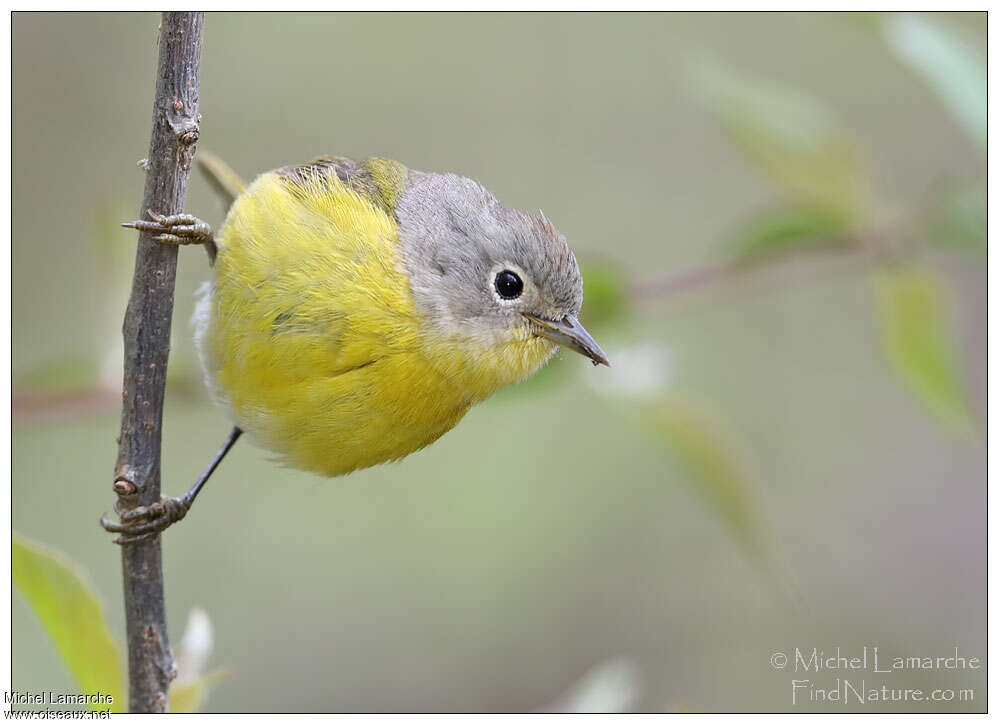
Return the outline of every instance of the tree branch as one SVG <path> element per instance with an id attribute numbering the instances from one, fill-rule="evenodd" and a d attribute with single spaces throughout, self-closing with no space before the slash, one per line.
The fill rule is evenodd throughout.
<path id="1" fill-rule="evenodd" d="M 637 303 L 669 298 L 685 292 L 698 290 L 719 283 L 765 273 L 779 272 L 803 262 L 810 262 L 814 268 L 806 271 L 805 277 L 815 276 L 821 269 L 829 268 L 832 263 L 866 265 L 880 258 L 877 250 L 863 243 L 859 243 L 822 249 L 784 250 L 750 259 L 731 259 L 712 264 L 671 272 L 636 283 L 628 291 L 631 299 Z M 783 286 L 788 285 L 788 280 L 782 279 L 778 282 Z"/>
<path id="2" fill-rule="evenodd" d="M 176 247 L 154 242 L 146 232 L 139 237 L 132 289 L 123 326 L 125 351 L 121 429 L 114 485 L 120 511 L 156 503 L 160 498 L 161 425 L 173 306 L 177 253 Z M 139 218 L 145 218 L 149 209 L 168 215 L 182 211 L 200 120 L 198 109 L 203 13 L 164 13 L 161 18 L 157 77 L 145 189 Z M 122 557 L 129 668 L 129 700 L 131 712 L 163 712 L 167 710 L 169 684 L 176 673 L 166 622 L 160 539 L 158 535 L 149 540 L 122 547 Z"/>

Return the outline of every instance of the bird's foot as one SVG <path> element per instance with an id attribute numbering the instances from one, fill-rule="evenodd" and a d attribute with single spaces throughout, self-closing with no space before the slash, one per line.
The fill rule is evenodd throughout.
<path id="1" fill-rule="evenodd" d="M 158 503 L 126 510 L 121 510 L 116 502 L 115 509 L 121 519 L 121 523 L 116 523 L 107 519 L 103 514 L 100 521 L 103 528 L 109 532 L 121 534 L 114 542 L 120 545 L 128 545 L 151 539 L 171 525 L 183 519 L 191 506 L 185 498 L 168 498 L 164 497 Z"/>
<path id="2" fill-rule="evenodd" d="M 212 230 L 209 224 L 190 214 L 178 214 L 165 216 L 147 209 L 147 213 L 152 221 L 140 220 L 122 223 L 123 227 L 136 229 L 154 234 L 153 239 L 162 243 L 180 245 L 197 244 L 214 245 L 214 239 Z"/>
<path id="3" fill-rule="evenodd" d="M 178 214 L 167 216 L 161 215 L 151 210 L 146 211 L 152 221 L 140 220 L 122 223 L 123 227 L 135 229 L 153 234 L 153 240 L 164 244 L 181 245 L 200 244 L 204 246 L 208 255 L 210 264 L 214 264 L 218 251 L 213 232 L 209 224 L 190 214 Z"/>

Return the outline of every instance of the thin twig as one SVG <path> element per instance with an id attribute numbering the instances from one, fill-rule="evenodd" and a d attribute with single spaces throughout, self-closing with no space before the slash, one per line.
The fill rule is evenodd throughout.
<path id="1" fill-rule="evenodd" d="M 177 248 L 152 241 L 148 233 L 140 234 L 132 288 L 123 327 L 125 350 L 121 430 L 114 484 L 119 511 L 152 504 L 160 500 L 161 425 L 172 316 L 177 254 Z M 198 109 L 203 13 L 164 13 L 161 22 L 156 86 L 145 189 L 139 218 L 145 218 L 147 209 L 171 215 L 182 211 L 200 120 Z M 129 704 L 131 712 L 163 712 L 167 710 L 169 682 L 177 675 L 167 631 L 160 541 L 158 537 L 122 548 L 122 559 L 129 668 Z"/>
<path id="2" fill-rule="evenodd" d="M 818 262 L 820 267 L 825 267 L 830 262 L 858 260 L 863 264 L 877 258 L 877 254 L 866 246 L 855 244 L 821 249 L 784 251 L 747 260 L 735 259 L 683 270 L 644 280 L 631 286 L 628 294 L 634 302 L 644 302 L 669 298 L 680 293 L 697 290 L 724 281 L 730 281 L 764 272 L 788 267 L 804 261 Z"/>

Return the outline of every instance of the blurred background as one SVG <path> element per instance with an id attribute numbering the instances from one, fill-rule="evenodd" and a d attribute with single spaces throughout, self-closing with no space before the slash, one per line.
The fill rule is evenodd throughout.
<path id="1" fill-rule="evenodd" d="M 282 469 L 249 444 L 236 447 L 188 519 L 163 537 L 168 617 L 184 680 L 212 672 L 199 706 L 210 711 L 844 710 L 842 704 L 791 698 L 793 672 L 772 667 L 772 654 L 879 646 L 882 656 L 986 656 L 985 14 L 901 15 L 835 14 L 257 14 L 210 14 L 205 23 L 199 151 L 213 151 L 244 177 L 326 153 L 389 156 L 417 169 L 452 171 L 478 179 L 508 206 L 544 211 L 578 252 L 587 285 L 583 317 L 616 366 L 607 371 L 565 354 L 538 377 L 477 407 L 439 443 L 401 462 L 330 480 Z M 136 238 L 116 225 L 139 212 L 153 92 L 158 16 L 151 14 L 16 14 L 13 19 L 13 527 L 16 533 L 67 555 L 84 575 L 115 640 L 124 638 L 119 552 L 96 521 L 110 506 L 120 400 L 121 326 Z M 196 478 L 230 428 L 203 391 L 188 327 L 195 290 L 210 273 L 203 252 L 185 249 L 180 258 L 164 435 L 164 491 L 177 496 Z M 13 688 L 72 692 L 86 676 L 66 665 L 25 597 L 13 601 Z M 986 709 L 984 670 L 845 673 L 876 687 L 975 689 L 971 701 L 869 704 L 864 711 Z M 185 208 L 218 226 L 223 204 L 195 171 Z M 842 672 L 806 673 L 816 687 L 832 687 Z"/>

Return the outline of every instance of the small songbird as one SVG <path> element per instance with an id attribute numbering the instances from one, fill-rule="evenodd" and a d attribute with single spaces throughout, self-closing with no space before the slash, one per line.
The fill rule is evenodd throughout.
<path id="1" fill-rule="evenodd" d="M 179 244 L 204 243 L 214 270 L 195 311 L 196 343 L 209 389 L 237 426 L 204 475 L 184 497 L 126 513 L 121 524 L 105 523 L 105 528 L 124 534 L 121 544 L 148 538 L 183 516 L 209 475 L 242 432 L 290 466 L 332 477 L 402 457 L 430 444 L 457 424 L 470 407 L 501 388 L 531 376 L 563 345 L 605 365 L 608 359 L 578 320 L 583 294 L 581 273 L 571 249 L 543 214 L 533 215 L 506 208 L 476 181 L 451 174 L 417 172 L 389 159 L 371 158 L 359 163 L 344 157 L 322 157 L 303 165 L 281 168 L 261 175 L 236 197 L 218 234 L 192 215 L 160 216 L 150 211 L 150 220 L 125 225 L 152 233 L 159 242 Z"/>

